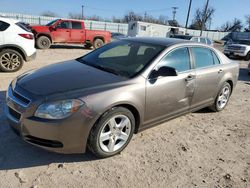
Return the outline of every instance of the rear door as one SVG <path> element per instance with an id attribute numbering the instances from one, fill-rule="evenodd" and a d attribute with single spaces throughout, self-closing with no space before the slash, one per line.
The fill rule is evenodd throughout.
<path id="1" fill-rule="evenodd" d="M 56 26 L 55 30 L 51 31 L 51 35 L 53 40 L 53 42 L 58 43 L 68 43 L 70 40 L 71 23 L 70 21 L 62 21 Z"/>
<path id="2" fill-rule="evenodd" d="M 79 21 L 71 21 L 72 28 L 71 31 L 70 42 L 73 43 L 84 43 L 85 35 L 85 31 L 83 23 Z"/>
<path id="3" fill-rule="evenodd" d="M 193 96 L 195 85 L 195 70 L 192 69 L 190 58 L 190 53 L 187 47 L 175 49 L 167 54 L 159 63 L 155 68 L 157 70 L 162 66 L 167 66 L 175 68 L 178 72 L 178 76 L 159 77 L 155 80 L 147 80 L 146 85 L 146 103 L 145 124 L 150 123 L 164 119 L 181 113 L 189 110 L 190 104 Z"/>
<path id="4" fill-rule="evenodd" d="M 219 63 L 218 58 L 215 62 L 213 51 L 208 48 L 204 47 L 192 47 L 191 50 L 194 61 L 196 73 L 196 83 L 195 92 L 192 101 L 191 108 L 199 107 L 200 106 L 205 105 L 214 101 L 214 97 L 216 96 L 217 92 L 217 88 L 219 80 L 220 75 L 222 72 L 222 67 Z"/>

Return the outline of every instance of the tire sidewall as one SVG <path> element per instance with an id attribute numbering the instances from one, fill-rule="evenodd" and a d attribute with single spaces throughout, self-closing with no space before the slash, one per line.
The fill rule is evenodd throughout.
<path id="1" fill-rule="evenodd" d="M 217 112 L 224 110 L 226 107 L 229 101 L 229 99 L 231 95 L 232 89 L 229 83 L 227 82 L 225 82 L 219 91 L 219 93 L 218 93 L 215 101 L 215 105 L 216 111 L 219 111 Z M 228 86 L 230 90 L 229 96 L 227 101 L 224 107 L 223 108 L 219 108 L 218 103 L 218 99 L 222 90 L 225 88 L 223 87 L 225 87 Z"/>
<path id="2" fill-rule="evenodd" d="M 93 49 L 96 49 L 102 47 L 104 45 L 104 41 L 101 39 L 95 39 L 93 47 L 95 48 Z M 98 44 L 99 43 L 102 45 L 98 46 Z"/>
<path id="3" fill-rule="evenodd" d="M 121 107 L 116 107 L 118 108 L 113 108 L 109 111 L 105 113 L 104 114 L 94 126 L 92 129 L 90 138 L 89 142 L 91 150 L 97 157 L 106 158 L 106 157 L 110 157 L 119 153 L 127 146 L 131 139 L 133 135 L 135 128 L 135 119 L 133 115 L 130 111 L 125 108 Z M 101 149 L 99 142 L 101 132 L 103 128 L 109 120 L 112 117 L 116 115 L 124 115 L 128 117 L 131 123 L 131 131 L 129 136 L 126 142 L 119 150 L 112 152 L 106 152 Z"/>
<path id="4" fill-rule="evenodd" d="M 46 49 L 50 48 L 51 44 L 51 42 L 49 38 L 45 36 L 40 36 L 36 41 L 36 46 L 40 49 Z M 43 45 L 42 42 L 42 41 L 46 41 L 47 45 Z"/>
<path id="5" fill-rule="evenodd" d="M 24 60 L 23 59 L 22 55 L 18 52 L 15 50 L 9 49 L 5 49 L 1 51 L 0 54 L 0 58 L 6 53 L 10 53 L 15 54 L 17 55 L 20 61 L 20 63 L 19 67 L 13 70 L 10 70 L 6 69 L 3 65 L 2 67 L 2 62 L 0 62 L 0 70 L 4 72 L 15 72 L 21 69 L 23 65 Z"/>

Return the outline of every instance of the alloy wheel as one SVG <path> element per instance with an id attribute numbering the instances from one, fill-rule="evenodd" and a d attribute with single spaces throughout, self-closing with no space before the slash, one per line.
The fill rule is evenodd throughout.
<path id="1" fill-rule="evenodd" d="M 219 95 L 217 102 L 217 106 L 221 109 L 225 107 L 227 103 L 230 96 L 230 90 L 229 86 L 225 85 L 227 86 L 224 86 Z"/>
<path id="2" fill-rule="evenodd" d="M 5 53 L 1 56 L 1 62 L 2 66 L 8 70 L 12 71 L 18 69 L 18 68 L 21 64 L 21 60 L 18 55 L 14 53 L 7 52 Z"/>
<path id="3" fill-rule="evenodd" d="M 127 116 L 123 115 L 115 115 L 107 121 L 106 122 L 101 131 L 99 138 L 99 143 L 102 150 L 109 153 L 114 152 L 118 150 L 125 145 L 129 138 L 131 131 L 131 122 L 129 118 Z"/>

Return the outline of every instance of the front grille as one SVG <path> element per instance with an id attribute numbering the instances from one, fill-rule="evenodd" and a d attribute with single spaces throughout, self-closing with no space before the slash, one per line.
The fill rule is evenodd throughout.
<path id="1" fill-rule="evenodd" d="M 17 91 L 11 91 L 13 92 L 13 96 L 17 99 L 19 100 L 26 105 L 27 105 L 32 101 L 22 95 L 16 92 Z"/>
<path id="2" fill-rule="evenodd" d="M 241 47 L 239 46 L 228 46 L 228 49 L 231 50 L 241 50 Z"/>
<path id="3" fill-rule="evenodd" d="M 27 136 L 25 136 L 24 139 L 28 142 L 38 145 L 47 147 L 56 148 L 62 148 L 63 146 L 63 144 L 61 142 L 57 141 L 49 140 L 36 137 L 29 135 Z"/>
<path id="4" fill-rule="evenodd" d="M 9 114 L 15 119 L 18 121 L 20 120 L 21 116 L 22 115 L 18 112 L 9 107 L 8 110 L 9 110 Z"/>

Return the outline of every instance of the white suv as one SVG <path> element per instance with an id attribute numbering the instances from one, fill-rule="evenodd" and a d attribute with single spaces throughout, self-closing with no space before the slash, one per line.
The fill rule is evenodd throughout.
<path id="1" fill-rule="evenodd" d="M 16 20 L 5 18 L 0 17 L 0 71 L 9 72 L 14 72 L 20 70 L 23 65 L 23 61 L 28 61 L 35 58 L 36 54 L 36 50 L 34 46 L 35 40 L 34 42 L 34 37 L 30 30 L 23 23 Z"/>

